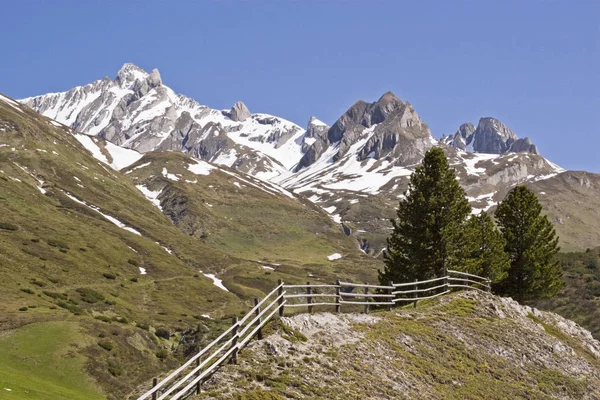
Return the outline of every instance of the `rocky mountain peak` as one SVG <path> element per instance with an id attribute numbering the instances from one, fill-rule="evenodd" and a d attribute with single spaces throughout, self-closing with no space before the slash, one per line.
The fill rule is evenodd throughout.
<path id="1" fill-rule="evenodd" d="M 155 68 L 156 69 L 153 69 L 151 74 L 149 75 L 147 79 L 148 83 L 151 88 L 157 87 L 162 85 L 162 81 L 161 76 L 159 70 Z"/>
<path id="2" fill-rule="evenodd" d="M 240 122 L 244 121 L 252 115 L 246 106 L 242 101 L 237 101 L 233 106 L 230 111 L 230 117 L 233 121 Z"/>
<path id="3" fill-rule="evenodd" d="M 391 92 L 386 92 L 376 102 L 370 103 L 360 100 L 355 103 L 335 122 L 333 126 L 306 151 L 303 157 L 297 165 L 296 171 L 309 166 L 319 159 L 327 149 L 333 146 L 337 147 L 337 151 L 332 160 L 336 161 L 347 155 L 354 145 L 365 139 L 367 143 L 360 149 L 355 149 L 358 159 L 389 157 L 395 163 L 402 164 L 419 159 L 424 151 L 432 145 L 434 141 L 428 127 L 419 117 L 417 113 L 409 102 L 404 102 Z"/>
<path id="4" fill-rule="evenodd" d="M 127 84 L 131 84 L 138 80 L 145 80 L 149 74 L 144 70 L 136 65 L 132 63 L 125 63 L 118 72 L 115 81 L 119 83 L 121 87 Z M 158 70 L 155 71 L 158 73 Z"/>
<path id="5" fill-rule="evenodd" d="M 527 138 L 519 139 L 516 134 L 503 123 L 497 119 L 492 117 L 484 117 L 479 120 L 477 128 L 474 128 L 473 124 L 469 123 L 462 124 L 454 135 L 447 136 L 443 136 L 441 140 L 444 143 L 460 150 L 469 152 L 493 154 L 500 154 L 508 152 L 526 152 L 534 154 L 538 154 L 537 147 Z"/>
<path id="6" fill-rule="evenodd" d="M 511 139 L 516 140 L 518 136 L 507 127 L 507 126 L 497 119 L 492 117 L 482 117 L 479 121 L 477 128 L 479 131 L 492 133 L 498 135 L 503 138 L 505 142 Z"/>

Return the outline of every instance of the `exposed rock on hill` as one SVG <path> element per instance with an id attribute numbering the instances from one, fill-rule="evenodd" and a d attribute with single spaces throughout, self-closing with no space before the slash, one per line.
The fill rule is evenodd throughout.
<path id="1" fill-rule="evenodd" d="M 482 399 L 524 398 L 543 399 L 594 399 L 600 397 L 600 342 L 593 339 L 588 331 L 557 315 L 522 306 L 511 299 L 473 292 L 462 292 L 422 304 L 418 308 L 364 315 L 305 314 L 281 319 L 286 328 L 275 326 L 276 332 L 263 340 L 251 343 L 239 356 L 239 366 L 226 365 L 203 388 L 212 398 L 225 399 L 238 395 L 274 399 L 350 399 Z"/>

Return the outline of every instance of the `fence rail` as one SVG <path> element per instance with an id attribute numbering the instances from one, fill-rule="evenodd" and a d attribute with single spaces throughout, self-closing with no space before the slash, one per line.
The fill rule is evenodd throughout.
<path id="1" fill-rule="evenodd" d="M 480 276 L 459 271 L 447 270 L 444 276 L 427 280 L 385 285 L 373 285 L 366 282 L 362 284 L 338 281 L 334 284 L 327 284 L 285 285 L 280 279 L 277 286 L 260 301 L 255 298 L 253 308 L 239 320 L 235 316 L 230 327 L 160 382 L 155 378 L 151 389 L 140 396 L 136 400 L 176 400 L 200 392 L 201 383 L 205 380 L 220 366 L 227 361 L 237 363 L 237 354 L 255 335 L 262 339 L 262 327 L 278 313 L 283 316 L 285 307 L 307 307 L 310 314 L 315 306 L 325 307 L 334 306 L 336 312 L 340 313 L 342 304 L 346 306 L 364 306 L 364 310 L 367 314 L 372 306 L 387 306 L 388 310 L 398 303 L 405 302 L 413 302 L 416 308 L 418 301 L 430 299 L 449 293 L 452 288 L 471 289 L 490 292 L 491 287 L 490 280 Z M 313 302 L 313 298 L 320 299 L 335 299 L 334 302 Z M 287 290 L 299 290 L 304 288 L 304 293 L 287 293 Z M 305 299 L 303 303 L 287 302 L 296 299 Z"/>

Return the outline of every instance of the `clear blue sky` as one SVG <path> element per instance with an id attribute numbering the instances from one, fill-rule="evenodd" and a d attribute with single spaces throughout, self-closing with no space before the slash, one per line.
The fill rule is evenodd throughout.
<path id="1" fill-rule="evenodd" d="M 311 114 L 331 124 L 357 99 L 373 101 L 389 89 L 402 99 L 410 101 L 437 137 L 454 132 L 463 121 L 477 123 L 479 116 L 495 116 L 521 136 L 530 136 L 543 155 L 566 168 L 600 172 L 600 0 L 543 1 L 539 0 L 405 1 L 148 1 L 37 1 L 27 0 L 2 3 L 0 91 L 15 98 L 65 90 L 106 76 L 113 77 L 124 62 L 132 62 L 146 69 L 159 68 L 165 84 L 213 108 L 229 108 L 236 100 L 243 100 L 251 111 L 275 114 L 305 126 Z"/>

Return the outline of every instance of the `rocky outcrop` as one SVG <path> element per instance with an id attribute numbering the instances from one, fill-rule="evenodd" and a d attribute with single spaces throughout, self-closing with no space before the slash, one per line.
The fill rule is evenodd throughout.
<path id="1" fill-rule="evenodd" d="M 240 101 L 237 101 L 233 106 L 230 111 L 229 116 L 233 121 L 240 122 L 244 121 L 252 115 L 244 103 Z"/>
<path id="2" fill-rule="evenodd" d="M 523 152 L 535 154 L 539 154 L 537 147 L 533 144 L 531 142 L 529 138 L 524 138 L 520 139 L 517 139 L 511 146 L 509 150 L 509 152 Z"/>
<path id="3" fill-rule="evenodd" d="M 441 143 L 442 142 L 463 151 L 467 151 L 468 146 L 472 143 L 473 135 L 475 128 L 472 123 L 466 123 L 461 125 L 455 134 L 448 136 L 444 135 L 441 139 Z"/>
<path id="4" fill-rule="evenodd" d="M 447 136 L 443 136 L 441 140 L 445 144 L 463 151 L 481 153 L 496 154 L 500 154 L 508 152 L 525 152 L 535 154 L 539 154 L 536 146 L 532 144 L 529 138 L 519 139 L 515 133 L 513 132 L 500 121 L 494 118 L 488 117 L 480 119 L 479 123 L 476 129 L 469 123 L 463 124 L 454 135 Z"/>
<path id="5" fill-rule="evenodd" d="M 283 399 L 302 398 L 361 398 L 376 399 L 405 398 L 443 399 L 450 398 L 512 398 L 595 399 L 600 391 L 600 344 L 590 333 L 573 322 L 557 315 L 520 305 L 511 299 L 473 291 L 468 291 L 440 297 L 426 307 L 408 308 L 374 314 L 336 314 L 330 313 L 302 314 L 282 318 L 272 334 L 249 344 L 245 356 L 239 357 L 237 365 L 229 364 L 205 383 L 205 390 L 214 391 L 217 398 L 244 397 L 244 393 L 273 393 L 266 391 L 278 384 L 277 395 Z M 251 381 L 244 385 L 238 385 L 244 378 L 259 373 L 275 382 L 265 388 L 260 381 Z M 359 371 L 351 374 L 346 371 Z"/>
<path id="6" fill-rule="evenodd" d="M 359 159 L 387 157 L 397 165 L 402 165 L 416 161 L 434 143 L 429 128 L 420 118 L 409 102 L 404 102 L 390 92 L 386 92 L 377 102 L 371 103 L 360 101 L 353 104 L 334 124 L 327 133 L 327 137 L 320 136 L 306 152 L 296 168 L 296 172 L 311 165 L 331 146 L 337 146 L 337 151 L 332 160 L 336 161 L 344 157 L 359 140 L 366 139 L 368 143 L 360 149 L 356 149 Z"/>

